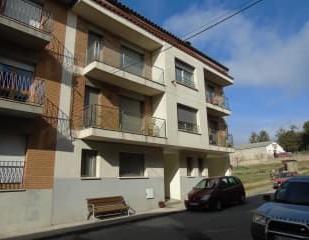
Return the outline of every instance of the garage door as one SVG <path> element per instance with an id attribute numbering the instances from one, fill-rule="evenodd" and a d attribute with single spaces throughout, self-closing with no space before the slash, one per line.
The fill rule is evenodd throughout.
<path id="1" fill-rule="evenodd" d="M 6 135 L 0 134 L 0 183 L 18 183 L 22 182 L 23 173 L 25 157 L 26 147 L 26 137 L 21 135 Z"/>

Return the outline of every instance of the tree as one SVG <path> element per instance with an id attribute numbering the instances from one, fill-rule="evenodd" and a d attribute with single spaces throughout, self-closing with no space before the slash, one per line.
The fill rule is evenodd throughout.
<path id="1" fill-rule="evenodd" d="M 249 140 L 250 143 L 257 143 L 258 141 L 258 137 L 259 137 L 257 133 L 256 132 L 252 132 L 250 137 Z"/>
<path id="2" fill-rule="evenodd" d="M 306 121 L 303 126 L 303 129 L 304 133 L 309 135 L 309 121 Z"/>
<path id="3" fill-rule="evenodd" d="M 301 133 L 296 131 L 297 128 L 295 126 L 291 126 L 289 130 L 282 129 L 282 128 L 278 130 L 277 135 L 276 133 L 277 138 L 277 142 L 287 151 L 291 152 L 295 152 L 300 150 L 302 145 L 302 135 Z"/>
<path id="4" fill-rule="evenodd" d="M 309 121 L 306 121 L 303 126 L 302 141 L 302 150 L 309 150 Z"/>
<path id="5" fill-rule="evenodd" d="M 270 137 L 268 133 L 264 130 L 261 130 L 258 137 L 258 142 L 263 142 L 270 141 Z"/>

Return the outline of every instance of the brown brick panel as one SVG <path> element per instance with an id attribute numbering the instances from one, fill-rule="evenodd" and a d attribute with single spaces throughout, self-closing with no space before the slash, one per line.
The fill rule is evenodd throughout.
<path id="1" fill-rule="evenodd" d="M 44 116 L 36 120 L 32 133 L 29 137 L 28 147 L 26 155 L 25 180 L 25 189 L 44 189 L 53 187 L 54 164 L 55 158 L 55 153 L 57 130 L 57 120 L 59 109 L 59 100 L 61 83 L 62 69 L 62 64 L 57 57 L 46 50 L 41 52 L 39 61 L 36 68 L 36 76 L 45 80 L 46 92 L 46 99 L 44 107 Z M 67 13 L 65 7 L 54 1 L 49 0 L 45 2 L 45 8 L 53 14 L 54 22 L 53 31 L 53 35 L 58 39 L 61 44 L 64 44 Z M 58 52 L 59 56 L 64 52 Z"/>

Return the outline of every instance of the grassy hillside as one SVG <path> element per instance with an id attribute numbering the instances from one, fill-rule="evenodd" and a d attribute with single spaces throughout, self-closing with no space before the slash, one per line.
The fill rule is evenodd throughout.
<path id="1" fill-rule="evenodd" d="M 245 186 L 246 190 L 251 190 L 255 188 L 271 186 L 272 184 L 270 177 L 270 174 L 272 169 L 276 169 L 282 167 L 281 163 L 273 163 L 271 164 L 262 164 L 249 166 L 245 166 L 235 167 L 233 170 L 233 176 L 237 176 L 241 179 Z M 309 175 L 309 161 L 302 161 L 298 163 L 298 168 L 301 175 Z"/>

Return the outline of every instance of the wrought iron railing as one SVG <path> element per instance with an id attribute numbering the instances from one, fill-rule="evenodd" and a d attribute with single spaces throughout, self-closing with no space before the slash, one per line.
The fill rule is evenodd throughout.
<path id="1" fill-rule="evenodd" d="M 15 20 L 26 25 L 45 32 L 51 33 L 53 29 L 53 18 L 51 13 L 43 9 L 41 6 L 26 0 L 0 0 L 0 15 L 2 15 Z"/>
<path id="2" fill-rule="evenodd" d="M 124 72 L 126 72 L 160 84 L 164 84 L 165 80 L 164 79 L 164 69 L 153 65 L 151 65 L 144 61 L 138 61 L 134 62 L 132 59 L 132 63 L 126 65 L 122 63 L 123 56 L 121 51 L 117 52 L 117 56 L 113 57 L 105 58 L 102 55 L 102 50 L 98 48 L 94 46 L 88 49 L 87 54 L 87 64 L 97 61 L 116 68 L 116 70 L 110 72 L 113 74 Z"/>
<path id="3" fill-rule="evenodd" d="M 6 190 L 19 189 L 23 188 L 24 167 L 24 161 L 0 161 L 0 190 Z"/>
<path id="4" fill-rule="evenodd" d="M 4 65 L 0 65 L 0 98 L 5 98 L 10 100 L 19 102 L 23 102 L 31 104 L 43 105 L 45 97 L 45 83 L 43 79 L 37 78 L 33 78 L 31 73 L 18 69 L 14 72 L 11 67 L 5 67 Z"/>
<path id="5" fill-rule="evenodd" d="M 193 123 L 186 122 L 180 121 L 178 121 L 178 129 L 184 131 L 194 133 L 198 133 L 199 131 L 198 125 Z"/>
<path id="6" fill-rule="evenodd" d="M 233 145 L 233 136 L 230 134 L 225 130 L 221 130 L 209 129 L 209 144 L 212 145 L 224 147 L 232 147 Z"/>
<path id="7" fill-rule="evenodd" d="M 212 93 L 207 92 L 206 95 L 206 101 L 211 104 L 216 105 L 227 110 L 230 110 L 229 101 L 227 97 L 225 96 L 223 96 Z"/>
<path id="8" fill-rule="evenodd" d="M 146 116 L 137 116 L 134 114 L 122 111 L 121 109 L 115 107 L 111 107 L 100 105 L 92 105 L 84 107 L 83 124 L 83 128 L 90 128 L 90 127 L 122 132 L 126 132 L 131 133 L 149 136 L 166 138 L 166 121 L 163 119 L 154 117 Z"/>

